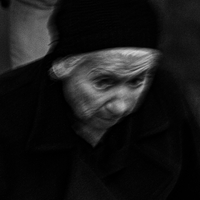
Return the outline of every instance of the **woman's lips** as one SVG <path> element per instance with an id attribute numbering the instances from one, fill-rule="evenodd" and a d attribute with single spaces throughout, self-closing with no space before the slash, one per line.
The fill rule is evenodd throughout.
<path id="1" fill-rule="evenodd" d="M 120 118 L 115 118 L 111 117 L 109 118 L 101 117 L 97 117 L 100 119 L 104 121 L 112 123 L 115 122 L 119 121 Z"/>

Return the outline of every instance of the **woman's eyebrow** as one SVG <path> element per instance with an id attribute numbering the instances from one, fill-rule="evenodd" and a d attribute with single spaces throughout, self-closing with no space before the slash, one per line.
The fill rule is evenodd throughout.
<path id="1" fill-rule="evenodd" d="M 127 76 L 128 81 L 129 80 L 132 80 L 138 78 L 144 77 L 144 79 L 147 73 L 147 70 L 143 70 L 145 71 L 141 71 L 136 73 L 132 73 Z"/>
<path id="2" fill-rule="evenodd" d="M 99 79 L 104 78 L 112 80 L 117 81 L 117 82 L 122 80 L 124 78 L 122 77 L 121 77 L 115 74 L 109 73 L 110 74 L 106 73 L 102 73 L 100 74 L 99 74 L 92 76 L 94 79 L 98 78 L 96 79 L 101 78 Z"/>
<path id="3" fill-rule="evenodd" d="M 147 70 L 144 70 L 136 73 L 132 73 L 132 77 L 142 76 L 146 74 L 147 72 Z"/>
<path id="4" fill-rule="evenodd" d="M 100 69 L 93 69 L 95 70 L 91 70 L 88 74 L 90 76 L 112 76 L 110 77 L 114 76 L 112 77 L 116 76 L 116 72 L 115 74 L 114 72 L 110 70 Z"/>

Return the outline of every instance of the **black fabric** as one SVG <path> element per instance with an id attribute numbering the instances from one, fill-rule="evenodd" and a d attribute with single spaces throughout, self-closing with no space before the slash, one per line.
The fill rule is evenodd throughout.
<path id="1" fill-rule="evenodd" d="M 141 107 L 137 112 L 130 115 L 117 125 L 112 127 L 98 146 L 94 149 L 74 133 L 71 125 L 72 111 L 65 101 L 62 94 L 62 84 L 49 78 L 43 60 L 5 74 L 0 77 L 0 121 L 0 151 L 0 199 L 31 200 L 81 200 L 99 200 L 103 199 L 120 200 L 130 200 L 135 199 L 145 200 L 182 199 L 187 196 L 190 200 L 200 198 L 199 189 L 199 169 L 198 146 L 194 143 L 199 135 L 199 130 L 190 128 L 193 122 L 188 123 L 180 96 L 171 75 L 161 69 L 157 71 L 154 81 Z"/>
<path id="2" fill-rule="evenodd" d="M 146 0 L 122 0 L 118 1 L 110 0 L 88 0 L 66 1 L 65 0 L 60 2 L 60 4 L 52 17 L 52 19 L 49 24 L 58 32 L 58 36 L 57 43 L 53 51 L 53 55 L 62 57 L 67 55 L 84 53 L 102 49 L 105 49 L 119 47 L 137 47 L 156 48 L 157 46 L 159 30 L 158 21 L 158 16 Z"/>

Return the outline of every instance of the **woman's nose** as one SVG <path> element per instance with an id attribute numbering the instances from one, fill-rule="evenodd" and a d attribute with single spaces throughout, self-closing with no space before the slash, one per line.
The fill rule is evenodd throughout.
<path id="1" fill-rule="evenodd" d="M 109 112 L 114 116 L 116 117 L 120 117 L 125 115 L 130 112 L 131 108 L 130 104 L 127 100 L 121 99 L 117 99 L 109 102 L 108 103 L 106 107 Z"/>

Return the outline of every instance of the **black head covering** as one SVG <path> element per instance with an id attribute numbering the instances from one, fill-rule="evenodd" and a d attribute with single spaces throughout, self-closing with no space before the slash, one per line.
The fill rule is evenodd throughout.
<path id="1" fill-rule="evenodd" d="M 74 0 L 63 0 L 58 3 L 58 7 L 54 13 L 50 22 L 51 26 L 53 24 L 58 33 L 56 43 L 52 52 L 55 57 L 59 57 L 95 51 L 104 49 L 120 47 L 138 47 L 157 48 L 158 35 L 159 31 L 158 26 L 158 18 L 154 10 L 147 0 Z"/>

